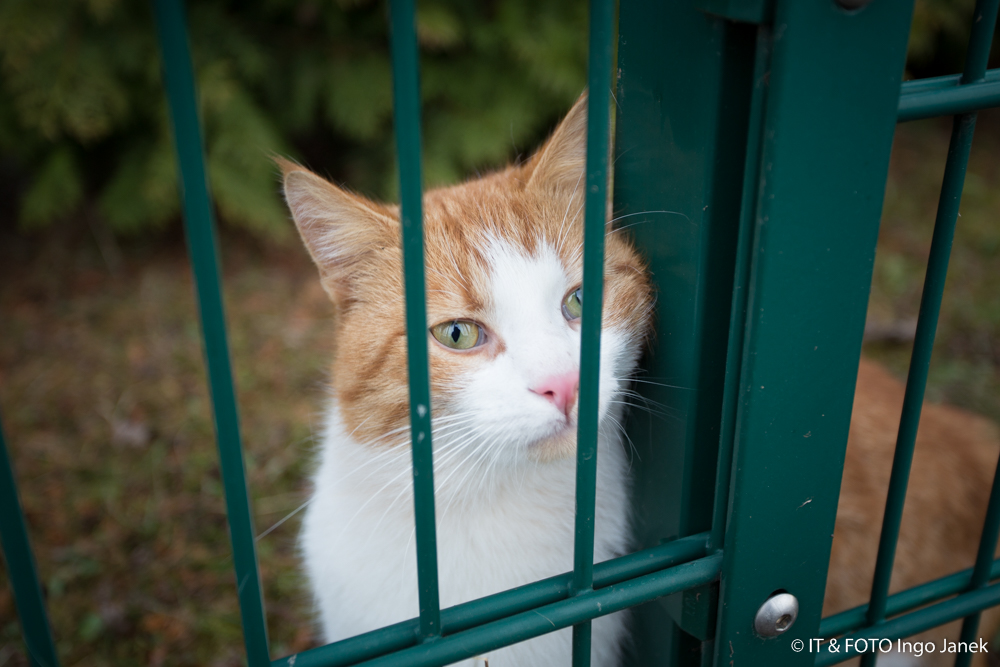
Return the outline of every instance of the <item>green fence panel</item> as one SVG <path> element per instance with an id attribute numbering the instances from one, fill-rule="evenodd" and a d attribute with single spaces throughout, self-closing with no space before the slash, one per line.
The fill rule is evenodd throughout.
<path id="1" fill-rule="evenodd" d="M 642 395 L 667 414 L 630 415 L 629 434 L 637 449 L 634 502 L 639 551 L 604 563 L 593 564 L 600 347 L 614 1 L 591 0 L 588 127 L 574 571 L 442 610 L 439 603 L 423 246 L 419 67 L 414 0 L 390 0 L 394 109 L 400 181 L 420 617 L 271 662 L 226 333 L 212 207 L 206 176 L 193 73 L 181 0 L 153 0 L 165 81 L 180 170 L 186 235 L 195 276 L 248 662 L 251 667 L 440 666 L 572 625 L 574 667 L 590 665 L 590 620 L 635 605 L 633 665 L 831 665 L 856 656 L 845 640 L 905 637 L 963 617 L 962 641 L 976 638 L 980 611 L 1000 601 L 1000 559 L 993 558 L 1000 529 L 1000 464 L 992 490 L 975 567 L 890 596 L 888 588 L 914 444 L 977 109 L 1000 105 L 1000 70 L 985 70 L 1000 0 L 978 0 L 964 74 L 900 84 L 913 0 L 880 0 L 858 12 L 831 1 L 772 0 L 683 0 L 672 3 L 623 1 L 620 15 L 614 222 L 631 229 L 659 288 L 657 344 L 643 362 Z M 932 243 L 870 603 L 820 621 L 820 613 L 894 122 L 957 113 Z M 58 665 L 5 442 L 0 429 L 0 533 L 32 665 Z M 753 616 L 769 595 L 780 590 L 796 594 L 801 604 L 798 622 L 780 638 L 768 641 L 753 633 Z M 791 650 L 791 641 L 843 635 L 816 652 Z M 873 666 L 878 654 L 869 651 L 861 663 Z"/>
<path id="2" fill-rule="evenodd" d="M 2 423 L 0 423 L 0 537 L 7 566 L 8 578 L 14 596 L 28 657 L 32 667 L 58 667 L 59 664 L 36 567 L 29 541 L 25 519 L 19 498 L 13 469 L 3 432 Z"/>
<path id="3" fill-rule="evenodd" d="M 710 529 L 733 275 L 754 58 L 755 26 L 729 22 L 698 10 L 694 1 L 673 2 L 621 2 L 619 24 L 614 215 L 646 257 L 657 291 L 655 337 L 635 384 L 652 409 L 632 408 L 628 417 L 628 435 L 636 450 L 633 460 L 633 519 L 639 548 Z M 714 584 L 636 608 L 632 615 L 632 650 L 627 665 L 697 665 L 713 624 Z"/>
<path id="4" fill-rule="evenodd" d="M 206 175 L 193 69 L 189 51 L 182 0 L 155 0 L 153 5 L 162 58 L 163 73 L 179 166 L 185 230 L 195 281 L 223 481 L 245 645 L 250 667 L 266 667 L 270 662 L 261 586 L 257 563 L 255 541 L 239 427 L 239 421 L 226 334 L 213 211 Z"/>
<path id="5" fill-rule="evenodd" d="M 390 5 L 390 24 L 393 73 L 393 94 L 394 118 L 400 179 L 402 240 L 405 293 L 411 432 L 414 488 L 414 505 L 421 636 L 428 638 L 440 635 L 440 620 L 431 427 L 431 410 L 423 244 L 420 116 L 419 59 L 416 37 L 416 22 L 413 0 L 391 0 Z"/>
<path id="6" fill-rule="evenodd" d="M 807 640 L 817 636 L 882 203 L 913 3 L 902 0 L 881 0 L 849 13 L 834 2 L 777 1 L 775 11 L 762 149 L 743 360 L 716 647 L 716 664 L 810 666 L 816 654 L 791 650 L 792 639 Z M 771 594 L 781 589 L 797 596 L 800 606 L 798 621 L 786 632 L 775 639 L 763 639 L 752 630 L 756 612 Z"/>

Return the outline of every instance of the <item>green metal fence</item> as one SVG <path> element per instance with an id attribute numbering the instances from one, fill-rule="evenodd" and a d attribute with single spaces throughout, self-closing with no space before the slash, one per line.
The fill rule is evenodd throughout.
<path id="1" fill-rule="evenodd" d="M 634 229 L 659 289 L 658 343 L 643 362 L 652 376 L 671 376 L 673 386 L 642 386 L 644 396 L 677 409 L 678 418 L 652 424 L 653 416 L 633 415 L 629 429 L 640 458 L 635 475 L 634 502 L 639 552 L 603 563 L 593 564 L 598 369 L 609 117 L 616 3 L 591 0 L 588 137 L 581 379 L 574 570 L 568 573 L 443 610 L 439 605 L 423 263 L 418 59 L 413 0 L 390 1 L 396 133 L 400 168 L 420 617 L 303 653 L 271 659 L 226 336 L 215 237 L 182 1 L 153 0 L 181 177 L 185 226 L 196 282 L 248 663 L 252 666 L 442 665 L 572 625 L 574 666 L 589 664 L 590 619 L 634 606 L 632 665 L 830 665 L 854 657 L 852 651 L 792 651 L 792 641 L 824 637 L 897 638 L 964 617 L 962 640 L 976 638 L 980 610 L 1000 603 L 1000 560 L 993 559 L 1000 527 L 1000 475 L 995 479 L 975 567 L 891 596 L 888 589 L 920 411 L 977 110 L 1000 105 L 1000 70 L 985 70 L 1000 0 L 978 0 L 963 74 L 901 83 L 913 0 L 680 0 L 670 3 L 621 0 L 618 16 L 614 205 L 623 215 L 643 213 L 650 222 Z M 897 122 L 944 115 L 955 115 L 869 604 L 821 620 L 821 609 L 892 135 Z M 58 662 L 5 444 L 0 438 L 0 533 L 31 664 L 52 667 Z M 752 631 L 756 610 L 775 591 L 791 591 L 801 603 L 797 622 L 777 638 L 765 639 Z"/>

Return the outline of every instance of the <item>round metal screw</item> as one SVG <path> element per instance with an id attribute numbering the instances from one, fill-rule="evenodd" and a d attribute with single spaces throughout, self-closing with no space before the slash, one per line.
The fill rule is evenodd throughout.
<path id="1" fill-rule="evenodd" d="M 758 635 L 765 638 L 776 637 L 790 628 L 797 618 L 799 607 L 797 597 L 788 593 L 778 593 L 767 599 L 756 613 L 754 621 L 754 628 Z"/>

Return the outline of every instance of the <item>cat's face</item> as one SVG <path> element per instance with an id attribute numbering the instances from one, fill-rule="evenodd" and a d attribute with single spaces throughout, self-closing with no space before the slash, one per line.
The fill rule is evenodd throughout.
<path id="1" fill-rule="evenodd" d="M 586 103 L 582 97 L 545 146 L 526 164 L 456 186 L 426 192 L 424 202 L 428 339 L 436 445 L 489 450 L 493 460 L 546 462 L 575 452 L 580 345 L 580 289 L 582 270 L 582 220 Z M 399 442 L 409 418 L 402 270 L 397 207 L 376 204 L 341 190 L 300 167 L 283 162 L 286 197 L 302 236 L 319 268 L 324 286 L 337 306 L 333 383 L 342 420 L 357 440 L 379 446 Z M 600 409 L 602 421 L 614 413 L 648 331 L 652 300 L 644 264 L 620 233 L 606 235 L 605 287 L 601 363 Z"/>

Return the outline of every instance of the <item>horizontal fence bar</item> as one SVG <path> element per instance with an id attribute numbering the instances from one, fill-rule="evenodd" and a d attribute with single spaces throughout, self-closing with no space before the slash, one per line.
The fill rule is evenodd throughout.
<path id="1" fill-rule="evenodd" d="M 959 85 L 961 75 L 929 78 L 903 83 L 897 120 L 901 122 L 905 122 L 933 117 L 960 114 L 1000 106 L 1000 69 L 987 71 L 983 81 L 963 85 Z"/>
<path id="2" fill-rule="evenodd" d="M 584 592 L 568 599 L 525 612 L 446 637 L 430 641 L 403 651 L 364 663 L 364 667 L 438 667 L 473 657 L 501 647 L 526 640 L 697 586 L 709 583 L 717 579 L 721 570 L 723 557 L 721 553 L 646 575 L 601 589 Z"/>
<path id="3" fill-rule="evenodd" d="M 418 590 L 421 635 L 426 638 L 440 634 L 440 618 L 431 427 L 431 400 L 428 353 L 422 208 L 419 54 L 417 44 L 414 0 L 390 0 L 390 14 L 394 120 L 400 181 L 403 266 L 404 275 L 412 462 Z"/>
<path id="4" fill-rule="evenodd" d="M 572 572 L 556 576 L 442 610 L 441 615 L 442 628 L 445 635 L 456 633 L 519 613 L 566 599 L 570 595 Z M 273 661 L 272 667 L 344 667 L 416 645 L 419 637 L 419 619 L 407 621 Z M 599 589 L 704 557 L 707 553 L 706 544 L 708 533 L 701 533 L 608 561 L 596 564 L 594 568 L 594 587 Z"/>
<path id="5" fill-rule="evenodd" d="M 264 667 L 270 664 L 264 607 L 256 553 L 254 524 L 252 519 L 239 426 L 239 420 L 228 346 L 212 203 L 208 185 L 194 79 L 182 0 L 154 0 L 153 6 L 162 59 L 163 74 L 180 174 L 184 226 L 195 282 L 223 482 L 245 646 L 249 667 Z"/>
<path id="6" fill-rule="evenodd" d="M 901 97 L 912 94 L 928 91 L 954 87 L 960 85 L 963 74 L 953 74 L 944 76 L 923 78 L 906 81 L 901 84 Z M 984 80 L 988 82 L 1000 81 L 1000 68 L 997 69 L 987 70 L 984 75 Z"/>
<path id="7" fill-rule="evenodd" d="M 955 598 L 863 629 L 846 637 L 836 640 L 840 651 L 831 651 L 829 644 L 825 645 L 816 656 L 815 667 L 825 667 L 843 662 L 860 654 L 857 650 L 846 651 L 844 642 L 848 639 L 896 639 L 911 636 L 993 606 L 1000 604 L 1000 583 L 963 594 Z"/>
<path id="8" fill-rule="evenodd" d="M 964 570 L 891 595 L 887 600 L 886 615 L 891 617 L 946 598 L 966 590 L 972 580 L 973 568 Z M 819 636 L 826 638 L 834 637 L 863 627 L 868 606 L 865 604 L 836 614 L 823 619 L 819 628 Z M 1000 577 L 1000 558 L 993 561 L 989 574 L 990 581 Z"/>
<path id="9" fill-rule="evenodd" d="M 32 667 L 58 667 L 59 664 L 34 558 L 30 545 L 25 519 L 19 497 L 13 470 L 3 433 L 2 424 L 0 424 L 0 537 L 7 566 L 9 586 L 13 592 L 25 644 Z"/>

